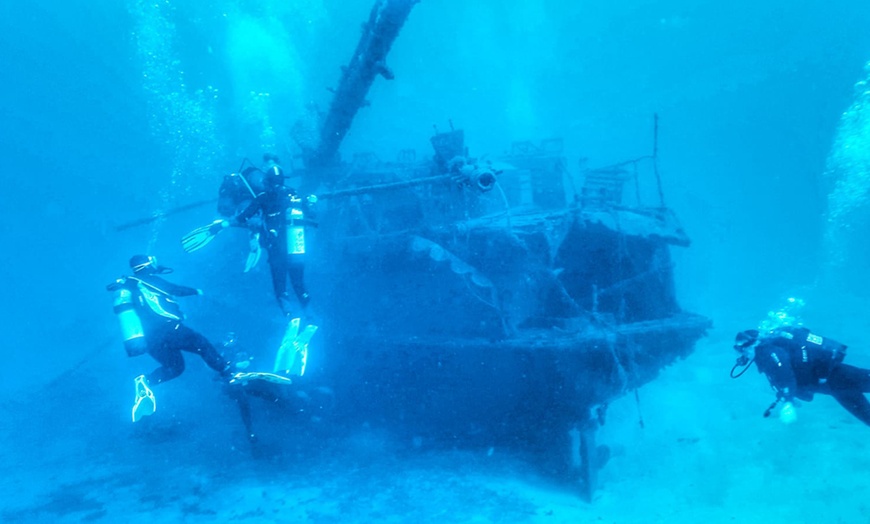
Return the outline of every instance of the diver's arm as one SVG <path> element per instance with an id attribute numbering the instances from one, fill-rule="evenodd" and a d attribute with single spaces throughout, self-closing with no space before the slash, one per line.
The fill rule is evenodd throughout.
<path id="1" fill-rule="evenodd" d="M 791 359 L 788 351 L 784 348 L 772 345 L 761 345 L 756 350 L 756 362 L 759 368 L 767 377 L 771 385 L 777 392 L 777 396 L 787 402 L 792 402 L 796 392 L 797 382 L 791 364 Z"/>
<path id="2" fill-rule="evenodd" d="M 235 219 L 239 225 L 246 225 L 247 221 L 260 212 L 263 206 L 262 201 L 265 197 L 265 193 L 259 193 L 253 201 L 252 199 L 246 208 L 236 215 Z"/>
<path id="3" fill-rule="evenodd" d="M 148 278 L 148 283 L 149 283 L 174 296 L 189 296 L 201 294 L 203 293 L 198 289 L 171 283 L 157 276 L 153 276 Z"/>

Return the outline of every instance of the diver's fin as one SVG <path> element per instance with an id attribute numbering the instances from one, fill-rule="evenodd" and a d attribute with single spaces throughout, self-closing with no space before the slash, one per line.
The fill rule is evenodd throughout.
<path id="1" fill-rule="evenodd" d="M 209 224 L 195 229 L 183 237 L 181 241 L 184 250 L 189 253 L 196 251 L 200 249 L 212 241 L 217 234 L 224 228 L 229 226 L 229 222 L 219 219 Z"/>
<path id="2" fill-rule="evenodd" d="M 298 337 L 293 341 L 294 351 L 291 360 L 287 369 L 289 374 L 293 375 L 304 376 L 307 361 L 308 345 L 311 339 L 318 328 L 316 325 L 308 325 Z"/>
<path id="3" fill-rule="evenodd" d="M 299 331 L 300 319 L 292 319 L 285 334 L 282 344 L 277 353 L 274 368 L 274 372 L 284 372 L 292 375 L 303 376 L 304 374 L 307 362 L 308 344 L 318 328 L 316 325 L 307 325 L 300 334 Z"/>
<path id="4" fill-rule="evenodd" d="M 132 422 L 137 422 L 146 416 L 153 414 L 156 410 L 156 399 L 153 393 L 146 383 L 144 375 L 140 375 L 134 379 L 134 383 L 136 394 L 132 411 Z"/>
<path id="5" fill-rule="evenodd" d="M 273 369 L 275 373 L 288 369 L 289 362 L 294 351 L 293 342 L 297 337 L 301 320 L 300 318 L 292 318 L 285 331 L 285 333 L 277 353 Z"/>
<path id="6" fill-rule="evenodd" d="M 287 377 L 271 373 L 263 372 L 247 372 L 245 373 L 236 373 L 231 380 L 230 384 L 246 385 L 250 380 L 262 380 L 283 385 L 292 385 L 292 380 Z"/>
<path id="7" fill-rule="evenodd" d="M 261 250 L 259 241 L 260 235 L 259 233 L 252 233 L 250 241 L 250 250 L 246 262 L 244 272 L 248 272 L 256 266 L 260 259 L 261 255 Z"/>

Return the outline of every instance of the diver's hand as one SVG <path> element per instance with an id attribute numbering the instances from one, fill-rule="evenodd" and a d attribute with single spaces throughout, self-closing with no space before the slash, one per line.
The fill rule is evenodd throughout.
<path id="1" fill-rule="evenodd" d="M 795 408 L 792 402 L 788 401 L 787 400 L 780 410 L 779 417 L 781 421 L 785 424 L 790 424 L 796 421 L 797 417 Z"/>
<path id="2" fill-rule="evenodd" d="M 243 225 L 252 231 L 259 230 L 263 228 L 264 224 L 261 216 L 259 214 L 251 217 L 246 220 Z"/>
<path id="3" fill-rule="evenodd" d="M 202 289 L 196 289 L 196 295 L 198 296 L 202 296 L 204 294 Z"/>

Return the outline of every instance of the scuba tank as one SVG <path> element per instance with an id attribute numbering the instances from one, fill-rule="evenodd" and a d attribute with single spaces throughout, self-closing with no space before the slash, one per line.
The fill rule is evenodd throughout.
<path id="1" fill-rule="evenodd" d="M 292 208 L 290 212 L 290 220 L 287 229 L 287 240 L 288 254 L 292 255 L 305 254 L 305 234 L 303 225 L 302 225 L 304 217 L 303 210 Z"/>
<path id="2" fill-rule="evenodd" d="M 126 279 L 120 279 L 106 287 L 110 290 L 115 291 L 113 309 L 118 319 L 124 341 L 124 346 L 128 356 L 137 356 L 146 353 L 147 347 L 143 326 L 138 314 L 132 291 L 124 286 Z"/>
<path id="3" fill-rule="evenodd" d="M 287 252 L 291 255 L 296 255 L 305 254 L 306 250 L 305 241 L 305 224 L 311 224 L 310 220 L 306 220 L 305 212 L 309 213 L 309 217 L 315 216 L 311 208 L 317 201 L 316 195 L 310 195 L 304 200 L 296 195 L 295 191 L 291 189 L 290 200 L 291 204 L 287 230 Z"/>

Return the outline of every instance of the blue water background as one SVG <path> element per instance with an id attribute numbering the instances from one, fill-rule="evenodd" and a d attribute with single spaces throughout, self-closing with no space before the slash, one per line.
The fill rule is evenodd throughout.
<path id="1" fill-rule="evenodd" d="M 345 159 L 358 151 L 371 151 L 388 160 L 407 147 L 427 155 L 434 125 L 443 131 L 451 122 L 464 129 L 473 154 L 501 153 L 515 140 L 563 137 L 569 163 L 588 156 L 592 165 L 604 165 L 651 152 L 653 113 L 660 115 L 659 156 L 666 204 L 675 210 L 694 244 L 673 250 L 680 305 L 714 319 L 711 339 L 722 342 L 723 366 L 730 364 L 727 340 L 735 329 L 754 326 L 788 296 L 807 296 L 806 320 L 869 347 L 870 338 L 855 326 L 865 324 L 864 232 L 829 221 L 828 195 L 843 177 L 862 188 L 867 165 L 851 165 L 851 180 L 830 163 L 836 148 L 843 146 L 843 114 L 859 99 L 870 53 L 870 4 L 859 0 L 735 2 L 622 1 L 618 2 L 425 0 L 415 7 L 388 58 L 396 80 L 377 80 L 341 148 Z M 124 360 L 105 283 L 125 272 L 130 254 L 151 251 L 176 270 L 175 280 L 207 290 L 202 302 L 185 304 L 197 326 L 215 337 L 235 322 L 277 322 L 265 272 L 246 283 L 242 300 L 229 294 L 240 282 L 217 250 L 191 257 L 182 251 L 177 238 L 213 215 L 209 208 L 118 233 L 117 225 L 214 195 L 221 176 L 268 149 L 293 151 L 288 129 L 307 116 L 311 103 L 326 108 L 341 66 L 347 62 L 371 6 L 370 0 L 205 2 L 33 1 L 0 3 L 0 159 L 0 241 L 4 279 L 1 394 L 23 402 L 60 377 L 92 383 L 104 403 L 129 394 L 129 377 L 135 366 Z M 847 141 L 852 149 L 870 148 L 870 134 L 854 125 Z M 95 358 L 106 375 L 66 373 Z M 857 255 L 831 271 L 831 261 L 844 250 Z M 846 204 L 863 218 L 864 196 Z"/>

